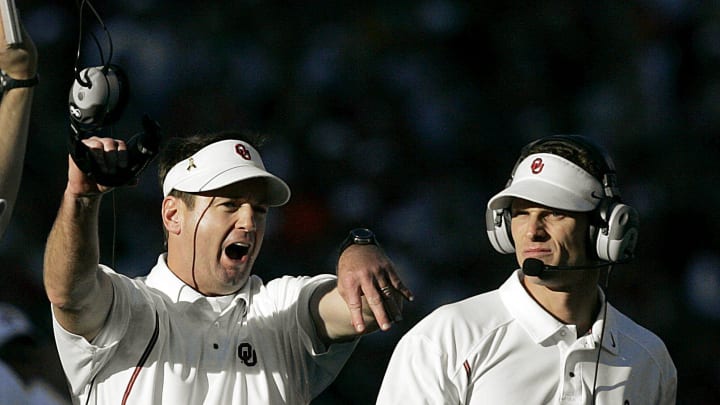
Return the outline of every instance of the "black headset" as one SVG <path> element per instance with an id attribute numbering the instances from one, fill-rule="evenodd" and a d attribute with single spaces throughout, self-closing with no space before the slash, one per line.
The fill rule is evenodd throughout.
<path id="1" fill-rule="evenodd" d="M 602 164 L 602 177 L 598 179 L 603 187 L 603 195 L 598 206 L 591 214 L 589 234 L 590 246 L 595 248 L 590 250 L 601 260 L 609 262 L 621 262 L 633 258 L 638 236 L 639 216 L 635 209 L 622 203 L 617 183 L 614 163 L 604 149 L 587 138 L 579 135 L 554 135 L 533 141 L 522 148 L 520 155 L 513 168 L 511 176 L 505 187 L 509 187 L 512 183 L 517 167 L 536 147 L 549 143 L 569 143 L 589 152 L 594 161 Z M 504 207 L 496 210 L 486 209 L 486 224 L 488 237 L 493 247 L 499 252 L 505 254 L 515 253 L 515 249 L 510 227 L 510 207 Z"/>
<path id="2" fill-rule="evenodd" d="M 143 132 L 136 134 L 127 141 L 128 157 L 128 166 L 111 174 L 103 172 L 90 155 L 90 150 L 81 140 L 99 134 L 102 130 L 118 121 L 129 100 L 129 85 L 127 76 L 120 67 L 111 63 L 112 55 L 112 40 L 108 31 L 97 12 L 89 1 L 83 0 L 80 5 L 80 31 L 75 68 L 75 79 L 70 90 L 68 103 L 70 124 L 70 133 L 68 148 L 70 155 L 81 170 L 100 184 L 113 187 L 128 184 L 143 171 L 158 153 L 161 135 L 159 124 L 145 115 L 142 119 Z M 100 66 L 86 68 L 79 72 L 77 67 L 81 48 L 82 32 L 83 8 L 86 4 L 94 14 L 106 33 L 110 49 L 108 60 Z M 98 43 L 98 48 L 102 56 L 102 51 Z"/>

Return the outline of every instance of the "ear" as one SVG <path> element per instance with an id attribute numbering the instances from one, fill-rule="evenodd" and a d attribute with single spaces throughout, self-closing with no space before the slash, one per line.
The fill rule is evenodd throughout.
<path id="1" fill-rule="evenodd" d="M 184 213 L 186 208 L 183 202 L 175 196 L 166 196 L 162 203 L 162 218 L 164 226 L 168 233 L 178 235 L 181 231 L 182 216 Z"/>

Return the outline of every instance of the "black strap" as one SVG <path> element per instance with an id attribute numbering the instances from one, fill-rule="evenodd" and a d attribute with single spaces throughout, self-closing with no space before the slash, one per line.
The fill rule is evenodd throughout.
<path id="1" fill-rule="evenodd" d="M 33 87 L 39 83 L 39 77 L 36 72 L 35 76 L 29 79 L 17 79 L 11 78 L 5 71 L 0 70 L 0 92 L 3 93 L 11 89 L 25 87 Z"/>

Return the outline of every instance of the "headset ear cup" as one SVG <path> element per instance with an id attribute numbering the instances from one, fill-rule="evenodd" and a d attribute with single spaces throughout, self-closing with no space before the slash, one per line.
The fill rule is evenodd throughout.
<path id="1" fill-rule="evenodd" d="M 500 253 L 505 254 L 510 254 L 515 252 L 514 243 L 510 228 L 510 217 L 508 209 L 496 210 L 486 209 L 486 227 L 489 240 L 494 249 Z"/>
<path id="2" fill-rule="evenodd" d="M 119 66 L 112 64 L 108 66 L 108 72 L 107 72 L 111 86 L 115 86 L 112 91 L 115 93 L 115 102 L 108 110 L 105 117 L 104 125 L 109 125 L 118 121 L 122 115 L 128 103 L 130 91 L 129 82 L 126 74 Z"/>
<path id="3" fill-rule="evenodd" d="M 628 259 L 632 257 L 637 243 L 639 222 L 639 215 L 635 209 L 627 205 L 620 203 L 611 203 L 603 217 L 607 219 L 607 227 L 599 229 L 597 233 L 596 251 L 599 259 L 613 262 Z"/>
<path id="4" fill-rule="evenodd" d="M 77 127 L 84 131 L 92 131 L 113 123 L 119 119 L 129 99 L 129 93 L 127 77 L 123 71 L 114 64 L 107 67 L 92 67 L 84 69 L 79 73 L 80 78 L 86 82 L 74 81 L 69 94 L 69 106 L 70 118 Z"/>

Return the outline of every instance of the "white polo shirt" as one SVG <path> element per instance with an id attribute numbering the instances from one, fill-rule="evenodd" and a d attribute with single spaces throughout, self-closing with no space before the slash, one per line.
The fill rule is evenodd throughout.
<path id="1" fill-rule="evenodd" d="M 392 356 L 379 393 L 377 405 L 414 404 L 592 404 L 593 379 L 602 325 L 602 308 L 590 334 L 578 337 L 575 326 L 563 324 L 543 309 L 526 291 L 520 281 L 523 273 L 516 271 L 499 289 L 439 308 L 422 320 L 401 339 Z M 675 367 L 663 342 L 651 332 L 638 325 L 611 306 L 607 306 L 607 322 L 597 380 L 597 404 L 675 404 L 677 379 Z"/>
<path id="2" fill-rule="evenodd" d="M 281 277 L 264 285 L 259 277 L 253 275 L 237 294 L 223 297 L 205 297 L 186 285 L 170 271 L 162 254 L 147 278 L 131 279 L 101 265 L 102 270 L 109 275 L 114 287 L 114 299 L 111 311 L 104 327 L 92 343 L 66 331 L 54 320 L 55 337 L 62 364 L 68 379 L 75 404 L 120 404 L 125 395 L 129 404 L 251 404 L 307 404 L 333 381 L 352 352 L 358 340 L 325 348 L 316 333 L 309 311 L 309 299 L 317 286 L 335 279 L 333 275 L 310 277 Z"/>

